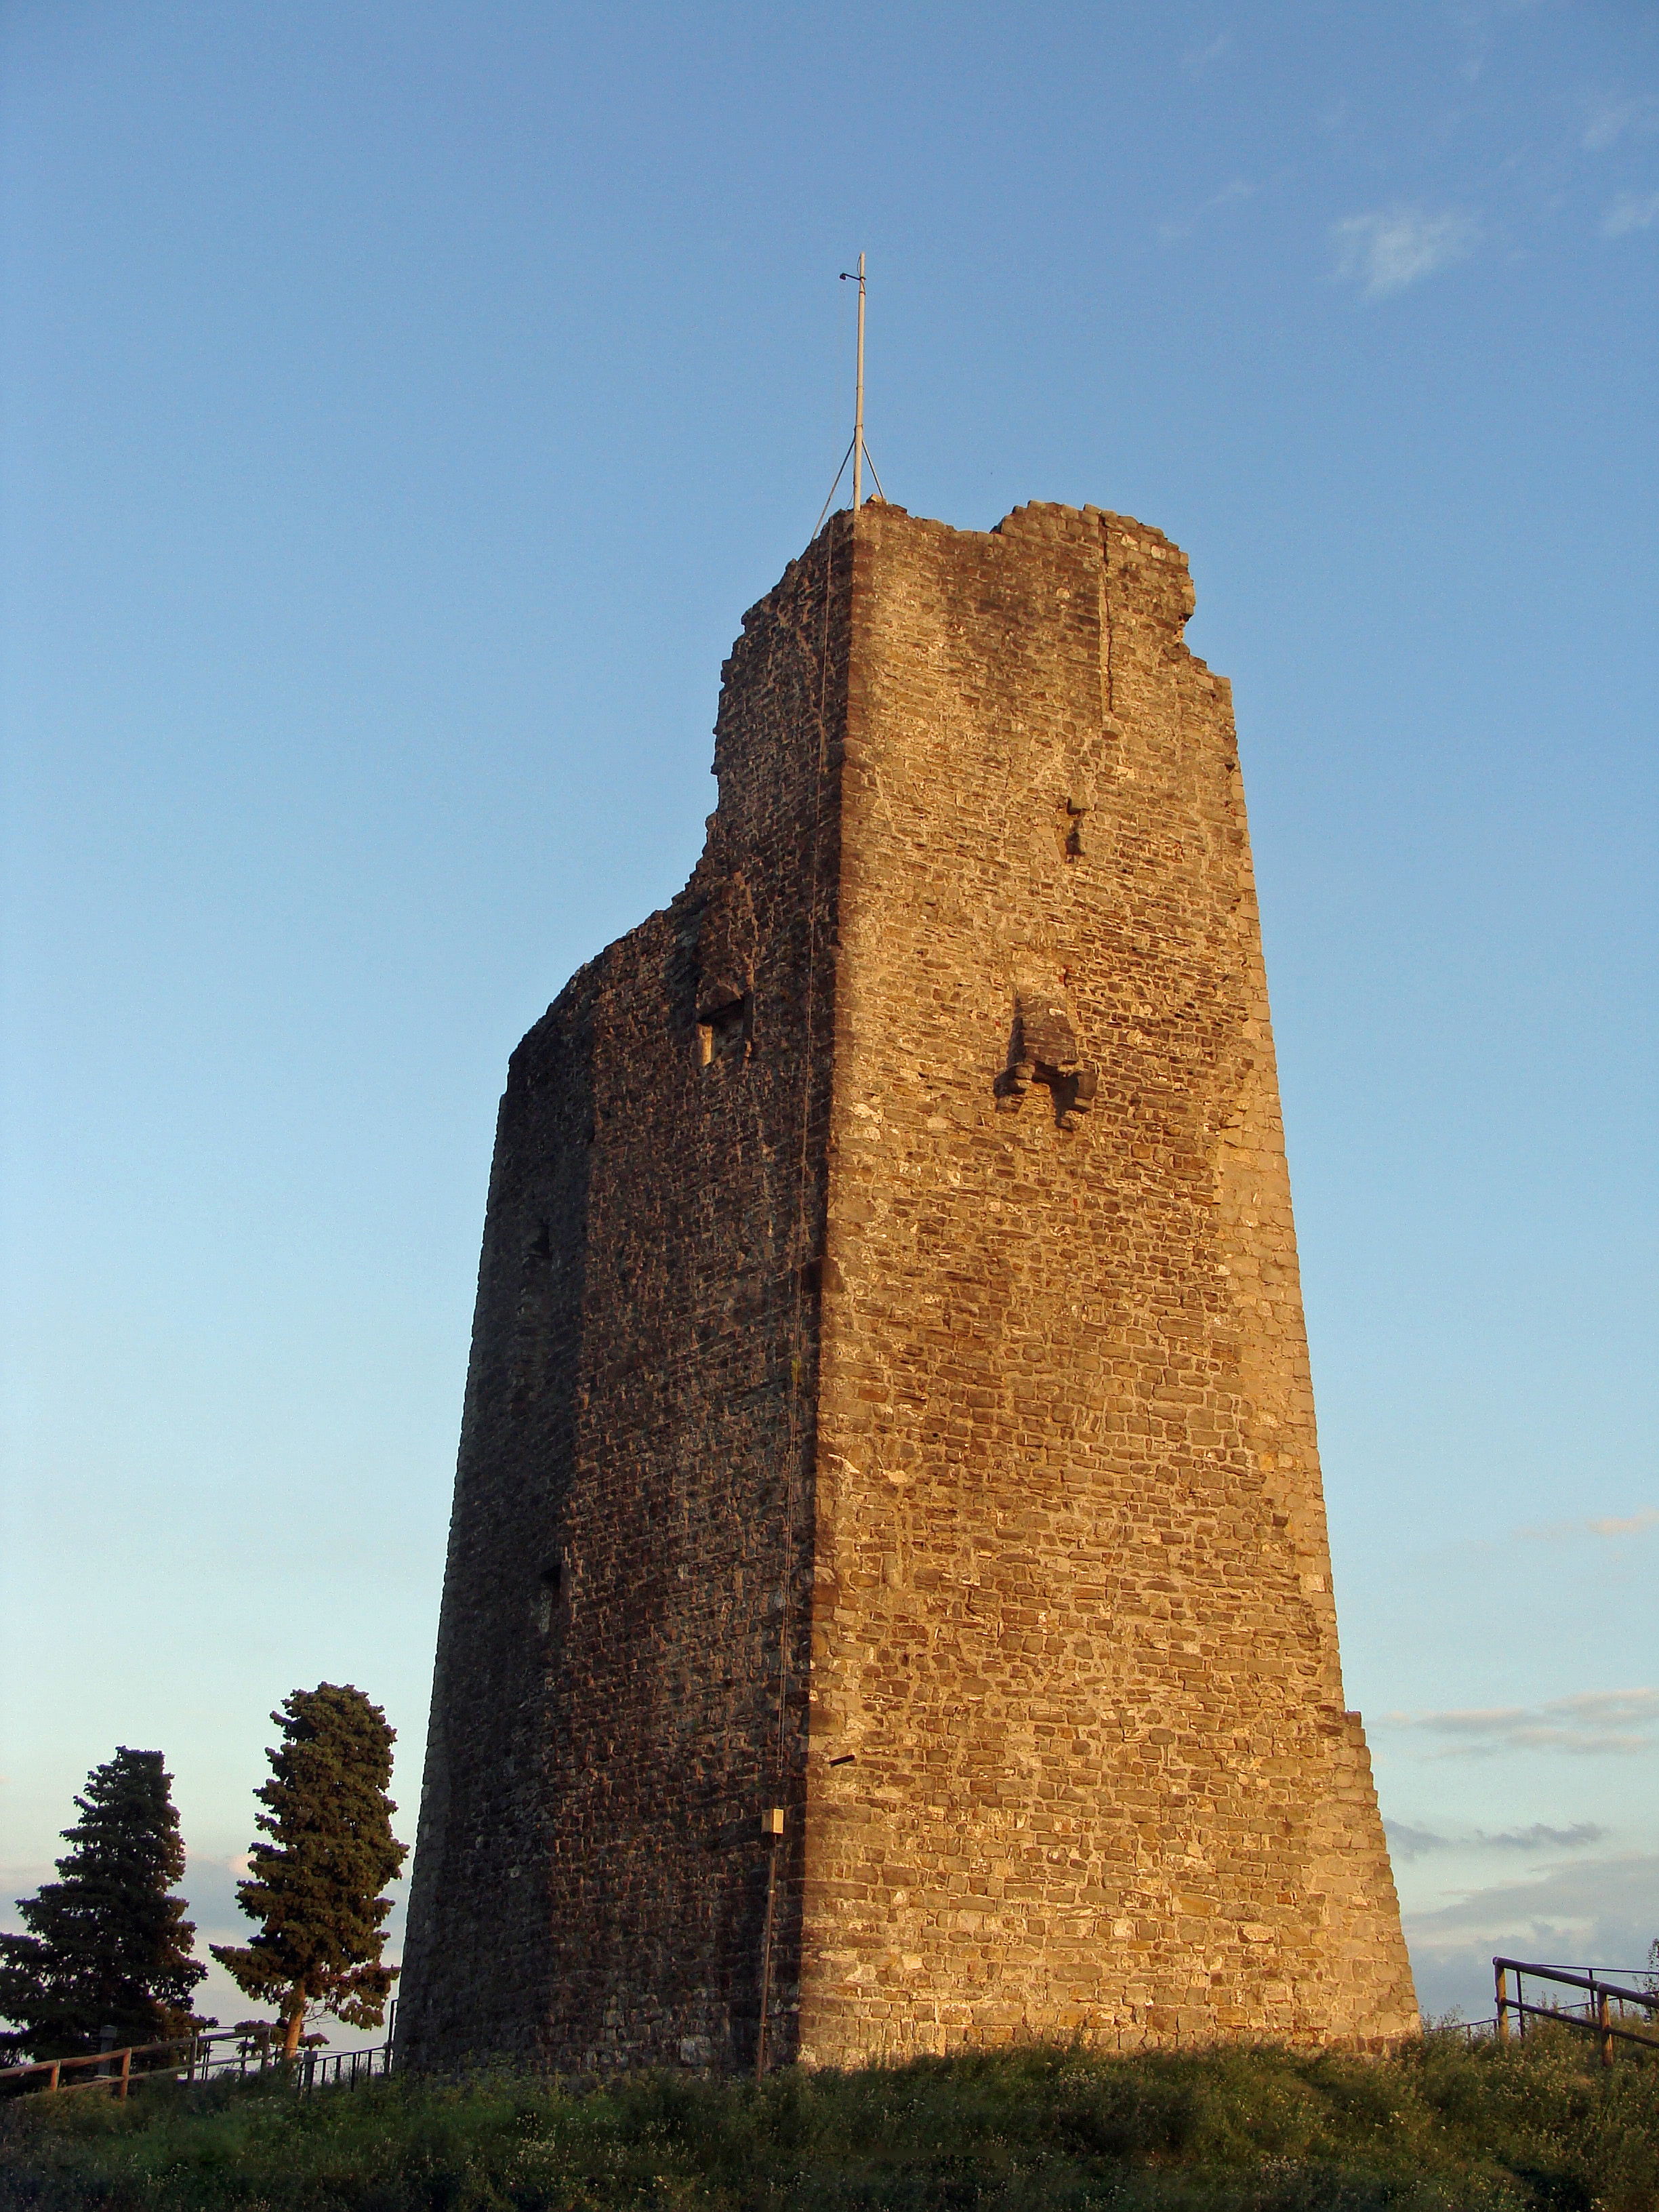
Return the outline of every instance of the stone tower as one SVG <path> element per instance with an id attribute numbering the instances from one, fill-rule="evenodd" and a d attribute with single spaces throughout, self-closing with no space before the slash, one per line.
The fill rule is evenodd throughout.
<path id="1" fill-rule="evenodd" d="M 1182 642 L 1193 599 L 1184 556 L 1156 531 L 1097 509 L 1030 506 L 981 535 L 874 504 L 833 520 L 745 622 L 724 675 L 707 848 L 684 892 L 578 974 L 514 1054 L 498 1124 L 457 1478 L 398 2033 L 415 2066 L 501 2052 L 580 2071 L 643 2063 L 752 2065 L 765 2005 L 767 2057 L 833 2064 L 1073 2031 L 1109 2047 L 1238 2034 L 1372 2041 L 1415 2029 L 1413 1987 L 1359 1717 L 1345 1710 L 1276 1073 L 1230 691 Z"/>

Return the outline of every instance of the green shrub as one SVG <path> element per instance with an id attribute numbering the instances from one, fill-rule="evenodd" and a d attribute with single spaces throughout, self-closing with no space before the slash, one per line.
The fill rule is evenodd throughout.
<path id="1" fill-rule="evenodd" d="M 456 2083 L 401 2078 L 301 2096 L 275 2081 L 149 2086 L 125 2106 L 94 2094 L 17 2100 L 0 2109 L 0 2207 L 184 2212 L 622 2212 L 622 2208 L 700 2208 L 700 2212 L 934 2212 L 946 2208 L 1088 2212 L 1659 2212 L 1659 2063 L 1635 2057 L 1604 2072 L 1580 2039 L 1540 2032 L 1506 2052 L 1435 2037 L 1387 2059 L 1247 2048 L 1109 2058 L 1053 2045 L 840 2074 L 783 2070 L 760 2084 L 658 2074 L 623 2077 L 585 2092 L 541 2077 L 488 2069 Z"/>

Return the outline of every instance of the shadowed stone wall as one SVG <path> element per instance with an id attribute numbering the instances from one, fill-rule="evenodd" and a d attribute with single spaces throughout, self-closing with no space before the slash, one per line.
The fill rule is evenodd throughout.
<path id="1" fill-rule="evenodd" d="M 798 1864 L 805 1737 L 818 1282 L 832 1047 L 839 780 L 851 539 L 843 519 L 750 614 L 726 668 L 714 749 L 720 795 L 702 860 L 682 896 L 580 971 L 514 1053 L 498 1126 L 462 1437 L 398 2026 L 399 2052 L 414 2065 L 507 2051 L 572 2069 L 659 2061 L 726 2066 L 753 2063 L 768 1876 L 762 1803 L 792 1806 L 782 1853 Z M 778 1885 L 773 1999 L 788 2010 L 799 1944 L 799 1875 Z"/>
<path id="2" fill-rule="evenodd" d="M 750 617 L 726 670 L 714 750 L 721 800 L 687 892 L 578 975 L 514 1055 L 497 1133 L 398 2028 L 410 2063 L 514 2050 L 563 2067 L 753 2063 L 769 1871 L 759 1813 L 783 1805 L 770 1954 L 769 2055 L 828 2063 L 1073 2030 L 1123 2045 L 1241 2032 L 1372 2040 L 1415 2027 L 1410 1977 L 1359 1719 L 1344 1711 L 1290 1198 L 1230 693 L 1181 642 L 1193 599 L 1183 556 L 1156 532 L 1092 509 L 1022 508 L 990 534 L 959 533 L 878 504 L 835 521 Z"/>

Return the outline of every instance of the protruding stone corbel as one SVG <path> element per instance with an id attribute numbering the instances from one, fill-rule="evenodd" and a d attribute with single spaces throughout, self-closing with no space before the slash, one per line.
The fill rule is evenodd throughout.
<path id="1" fill-rule="evenodd" d="M 1067 858 L 1079 859 L 1091 848 L 1089 837 L 1089 818 L 1095 805 L 1095 787 L 1093 779 L 1079 772 L 1072 780 L 1066 800 L 1067 827 L 1064 848 Z"/>
<path id="2" fill-rule="evenodd" d="M 1006 1067 L 993 1086 L 999 1110 L 1017 1110 L 1033 1083 L 1045 1085 L 1052 1093 L 1057 1125 L 1073 1130 L 1091 1108 L 1097 1088 L 1097 1071 L 1082 1062 L 1071 1014 L 1057 994 L 1021 991 L 1016 993 L 1015 1013 Z"/>

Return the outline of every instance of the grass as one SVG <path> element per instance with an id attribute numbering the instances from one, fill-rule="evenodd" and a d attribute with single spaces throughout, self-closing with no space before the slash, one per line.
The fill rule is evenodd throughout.
<path id="1" fill-rule="evenodd" d="M 1190 2212 L 1659 2212 L 1659 2063 L 1635 2056 L 1602 2072 L 1578 2039 L 1540 2030 L 1506 2053 L 1440 2036 L 1386 2060 L 1261 2048 L 1108 2059 L 1054 2046 L 842 2074 L 781 2072 L 762 2084 L 644 2075 L 581 2093 L 545 2079 L 492 2071 L 453 2084 L 398 2078 L 301 2097 L 266 2082 L 150 2086 L 125 2106 L 95 2095 L 17 2100 L 0 2107 L 0 2207 L 315 2212 L 532 2212 L 642 2207 L 905 2212 L 944 2208 Z"/>

